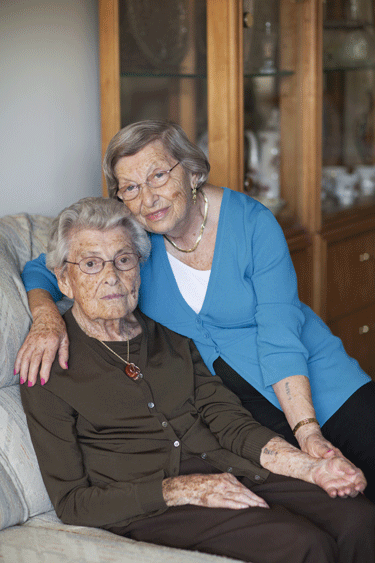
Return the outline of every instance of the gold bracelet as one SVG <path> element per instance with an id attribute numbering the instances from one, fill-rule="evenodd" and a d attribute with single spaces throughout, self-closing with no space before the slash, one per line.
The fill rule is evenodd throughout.
<path id="1" fill-rule="evenodd" d="M 295 427 L 294 427 L 292 431 L 294 436 L 295 435 L 298 429 L 303 426 L 307 424 L 314 423 L 319 424 L 316 418 L 306 418 L 297 423 Z"/>

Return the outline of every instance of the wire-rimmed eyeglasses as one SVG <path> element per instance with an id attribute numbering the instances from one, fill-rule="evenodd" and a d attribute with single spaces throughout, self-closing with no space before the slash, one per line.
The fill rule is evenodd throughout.
<path id="1" fill-rule="evenodd" d="M 100 273 L 103 269 L 106 263 L 113 263 L 116 269 L 120 271 L 128 271 L 136 267 L 139 262 L 140 258 L 139 254 L 129 253 L 124 253 L 111 260 L 104 260 L 99 257 L 89 256 L 91 257 L 84 258 L 78 262 L 73 262 L 66 260 L 63 262 L 79 266 L 80 269 L 83 273 L 91 275 Z"/>
<path id="2" fill-rule="evenodd" d="M 151 174 L 147 178 L 145 182 L 138 184 L 127 182 L 118 189 L 117 194 L 123 201 L 129 201 L 135 199 L 139 194 L 143 186 L 146 185 L 152 189 L 160 188 L 166 184 L 169 178 L 170 174 L 173 170 L 181 162 L 178 162 L 168 170 L 156 170 Z"/>

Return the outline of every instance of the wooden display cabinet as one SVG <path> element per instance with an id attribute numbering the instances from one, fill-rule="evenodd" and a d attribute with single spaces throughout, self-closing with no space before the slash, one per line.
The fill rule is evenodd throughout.
<path id="1" fill-rule="evenodd" d="M 360 164 L 375 165 L 374 107 L 375 59 L 373 0 L 175 0 L 169 5 L 165 0 L 161 3 L 165 25 L 157 21 L 156 8 L 159 1 L 99 0 L 102 126 L 103 154 L 111 137 L 126 123 L 145 117 L 168 117 L 180 123 L 192 140 L 201 142 L 205 132 L 211 170 L 210 179 L 212 183 L 242 191 L 259 186 L 264 189 L 264 177 L 252 174 L 249 165 L 254 134 L 259 140 L 265 130 L 270 130 L 271 116 L 277 116 L 276 129 L 279 133 L 278 170 L 278 197 L 285 203 L 277 216 L 287 239 L 297 274 L 301 299 L 312 307 L 342 339 L 347 349 L 370 374 L 375 375 L 375 213 L 375 197 L 362 194 L 350 203 L 340 204 L 339 191 L 326 193 L 326 183 L 322 194 L 322 168 L 326 179 L 327 166 L 347 166 L 349 174 Z M 340 47 L 353 38 L 357 32 L 365 33 L 368 46 L 367 60 L 341 61 Z M 171 31 L 164 40 L 165 62 L 161 61 L 155 30 L 161 34 L 169 27 Z M 142 44 L 148 28 L 156 46 L 149 54 Z M 143 7 L 143 19 L 129 21 L 136 15 L 134 10 Z M 174 32 L 177 41 L 175 49 L 167 42 Z M 364 108 L 361 115 L 355 113 L 357 107 Z M 274 43 L 269 49 L 266 42 L 272 39 Z M 362 56 L 357 47 L 353 56 Z M 168 19 L 171 14 L 179 24 Z M 137 49 L 144 52 L 138 58 Z"/>

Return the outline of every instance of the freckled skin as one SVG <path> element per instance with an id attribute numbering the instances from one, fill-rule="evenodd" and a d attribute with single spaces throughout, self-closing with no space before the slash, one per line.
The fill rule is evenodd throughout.
<path id="1" fill-rule="evenodd" d="M 116 269 L 114 265 L 108 262 L 100 273 L 92 275 L 84 274 L 77 265 L 69 264 L 63 272 L 56 272 L 60 288 L 67 296 L 74 299 L 73 313 L 81 328 L 91 335 L 101 339 L 121 339 L 121 334 L 129 334 L 129 330 L 137 324 L 133 312 L 137 305 L 140 282 L 139 266 L 128 271 L 123 272 Z M 116 256 L 125 252 L 135 253 L 130 237 L 124 228 L 120 227 L 106 231 L 90 230 L 75 231 L 71 238 L 71 243 L 68 260 L 77 263 L 83 258 L 98 256 L 106 260 L 113 260 Z"/>
<path id="2" fill-rule="evenodd" d="M 160 188 L 151 190 L 144 183 L 141 193 L 136 199 L 124 202 L 139 222 L 146 230 L 156 233 L 178 237 L 188 229 L 192 216 L 196 214 L 192 202 L 191 191 L 195 181 L 193 174 L 189 179 L 181 165 L 177 166 L 171 173 L 168 182 Z M 147 145 L 135 155 L 121 157 L 114 168 L 120 191 L 125 182 L 131 181 L 138 184 L 142 184 L 150 174 L 156 170 L 167 170 L 177 163 L 175 159 L 166 152 L 161 141 L 155 141 Z"/>
<path id="3" fill-rule="evenodd" d="M 260 497 L 247 488 L 238 481 L 236 477 L 228 473 L 220 474 L 200 474 L 184 475 L 172 478 L 168 478 L 163 481 L 163 496 L 165 501 L 168 506 L 180 506 L 186 504 L 198 505 L 208 507 L 218 507 L 234 509 L 240 509 L 247 508 L 251 506 L 256 507 L 268 508 L 268 504 Z"/>

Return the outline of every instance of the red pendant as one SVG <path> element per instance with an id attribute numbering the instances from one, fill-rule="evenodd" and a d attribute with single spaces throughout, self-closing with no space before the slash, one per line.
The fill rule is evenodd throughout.
<path id="1" fill-rule="evenodd" d="M 137 366 L 133 363 L 129 363 L 125 368 L 125 372 L 127 376 L 135 380 L 136 380 L 143 376 L 142 375 L 139 367 Z"/>

